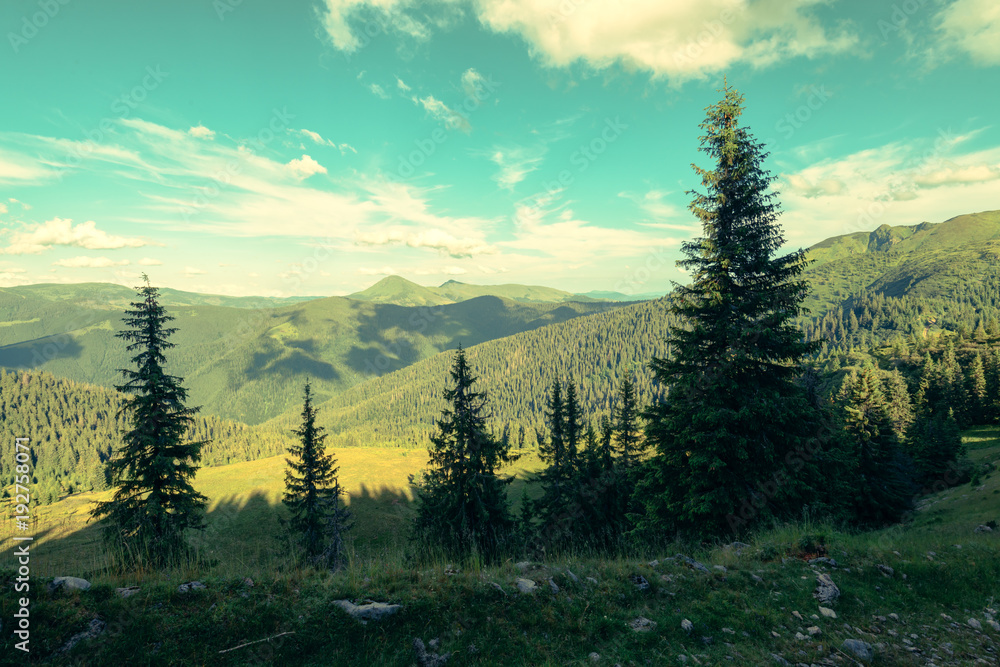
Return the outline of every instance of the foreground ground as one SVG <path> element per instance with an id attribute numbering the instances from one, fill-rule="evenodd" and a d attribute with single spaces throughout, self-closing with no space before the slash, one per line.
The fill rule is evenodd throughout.
<path id="1" fill-rule="evenodd" d="M 272 460 L 242 465 L 238 483 L 231 467 L 203 471 L 200 484 L 214 487 L 212 524 L 201 548 L 208 562 L 175 571 L 146 576 L 115 574 L 104 569 L 90 528 L 79 529 L 80 498 L 68 498 L 51 509 L 63 522 L 47 524 L 32 565 L 41 574 L 83 576 L 94 585 L 87 591 L 48 590 L 46 577 L 31 581 L 31 659 L 56 664 L 222 664 L 391 665 L 434 664 L 414 650 L 414 638 L 435 646 L 429 653 L 451 653 L 448 665 L 678 665 L 859 664 L 843 645 L 850 638 L 872 647 L 874 665 L 999 665 L 1000 531 L 974 532 L 977 526 L 1000 520 L 1000 474 L 992 473 L 975 486 L 954 487 L 928 500 L 907 526 L 858 535 L 810 524 L 776 529 L 747 540 L 748 544 L 684 550 L 705 566 L 706 572 L 674 556 L 681 547 L 610 561 L 581 556 L 542 563 L 507 562 L 495 567 L 407 563 L 398 537 L 410 511 L 404 481 L 414 464 L 400 461 L 423 454 L 382 451 L 383 470 L 373 470 L 370 460 L 354 466 L 342 452 L 342 474 L 371 474 L 370 492 L 352 497 L 359 519 L 372 518 L 356 539 L 349 568 L 336 575 L 303 570 L 282 554 L 281 542 L 264 537 L 277 515 L 274 478 L 282 468 Z M 363 625 L 334 604 L 335 600 L 373 601 L 402 605 L 395 614 Z M 964 434 L 972 458 L 1000 460 L 1000 430 L 978 429 Z M 3 576 L 1 656 L 18 658 L 9 630 L 15 607 L 12 571 Z M 824 613 L 814 597 L 819 572 L 830 575 L 842 594 Z M 178 585 L 197 579 L 206 587 L 181 593 Z M 72 637 L 90 629 L 73 647 L 60 653 Z M 116 589 L 138 585 L 138 591 L 124 598 Z M 836 562 L 807 562 L 822 554 Z"/>

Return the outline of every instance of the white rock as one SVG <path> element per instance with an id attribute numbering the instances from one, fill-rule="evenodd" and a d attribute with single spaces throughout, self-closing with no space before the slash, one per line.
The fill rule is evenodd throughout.
<path id="1" fill-rule="evenodd" d="M 359 606 L 354 604 L 348 600 L 337 600 L 332 603 L 338 606 L 354 618 L 363 623 L 369 620 L 379 620 L 384 617 L 395 613 L 402 609 L 402 606 L 397 604 L 389 604 L 378 602 L 373 602 Z"/>
<path id="2" fill-rule="evenodd" d="M 90 582 L 84 579 L 75 577 L 55 577 L 48 588 L 53 591 L 60 588 L 67 590 L 75 590 L 84 591 L 88 590 L 91 586 Z"/>
<path id="3" fill-rule="evenodd" d="M 689 633 L 693 630 L 693 625 L 691 621 L 687 619 L 683 619 L 681 622 L 681 626 L 684 631 Z"/>
<path id="4" fill-rule="evenodd" d="M 533 593 L 537 587 L 536 583 L 532 580 L 523 578 L 518 578 L 515 583 L 517 588 L 520 593 L 525 594 Z"/>

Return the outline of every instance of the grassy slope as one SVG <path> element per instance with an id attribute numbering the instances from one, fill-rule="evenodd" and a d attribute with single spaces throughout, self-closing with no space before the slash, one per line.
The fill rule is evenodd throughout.
<path id="1" fill-rule="evenodd" d="M 205 549 L 215 549 L 218 565 L 146 576 L 89 574 L 81 541 L 75 544 L 76 555 L 60 554 L 54 541 L 36 543 L 32 565 L 37 574 L 53 572 L 52 563 L 77 564 L 58 573 L 91 576 L 95 587 L 86 593 L 48 595 L 38 580 L 33 587 L 32 644 L 35 658 L 48 656 L 96 616 L 109 624 L 104 634 L 51 661 L 57 665 L 83 659 L 88 664 L 259 664 L 412 665 L 412 638 L 440 638 L 442 651 L 456 651 L 449 665 L 585 665 L 592 650 L 602 656 L 599 664 L 678 664 L 678 656 L 687 655 L 690 664 L 774 665 L 773 653 L 793 662 L 852 665 L 839 650 L 844 638 L 860 639 L 877 646 L 876 665 L 922 665 L 932 658 L 937 665 L 997 664 L 998 634 L 984 622 L 1000 595 L 1000 533 L 973 534 L 975 525 L 1000 518 L 1000 474 L 990 474 L 978 488 L 956 487 L 931 498 L 908 526 L 855 535 L 812 525 L 782 528 L 757 536 L 741 554 L 730 548 L 706 548 L 692 554 L 710 566 L 721 565 L 728 569 L 703 575 L 663 559 L 679 546 L 632 558 L 602 560 L 581 555 L 520 572 L 511 563 L 450 573 L 444 565 L 409 567 L 394 546 L 408 510 L 405 495 L 393 492 L 366 503 L 352 498 L 359 519 L 392 536 L 384 542 L 387 552 L 376 559 L 357 554 L 346 571 L 333 576 L 301 570 L 285 561 L 263 535 L 274 527 L 261 521 L 276 497 L 279 461 L 267 460 L 201 472 L 198 486 L 213 495 L 215 510 Z M 342 478 L 357 489 L 365 477 L 391 487 L 422 463 L 412 453 L 376 451 L 384 470 L 372 471 L 363 451 L 341 451 Z M 330 605 L 341 598 L 395 602 L 405 607 L 399 615 L 361 627 Z M 821 618 L 812 595 L 817 570 L 829 572 L 842 591 L 835 619 Z M 1000 461 L 1000 429 L 979 429 L 964 434 L 972 457 Z M 839 567 L 809 566 L 801 558 L 820 533 Z M 517 595 L 511 584 L 516 576 L 529 576 L 542 585 L 532 596 Z M 209 589 L 191 594 L 177 593 L 178 582 L 200 577 Z M 626 625 L 640 615 L 658 624 L 650 633 L 635 633 Z M 114 586 L 140 584 L 141 592 L 125 600 L 114 596 Z M 284 632 L 295 633 L 224 654 L 219 651 Z M 56 505 L 55 511 L 82 510 L 83 498 L 73 498 Z M 639 592 L 627 579 L 633 574 L 643 575 L 652 587 Z M 818 637 L 801 641 L 794 636 L 814 624 L 822 630 Z M 12 595 L 0 597 L 4 619 L 12 614 Z M 681 629 L 682 618 L 695 624 L 690 636 Z M 896 572 L 888 578 L 875 568 L 887 564 Z M 982 621 L 982 632 L 965 623 L 970 617 Z M 4 636 L 0 651 L 11 652 L 10 636 Z M 553 593 L 545 582 L 550 575 L 561 590 Z M 246 575 L 255 581 L 253 588 L 240 583 Z M 68 527 L 75 519 L 56 514 Z M 566 568 L 580 578 L 573 583 Z"/>

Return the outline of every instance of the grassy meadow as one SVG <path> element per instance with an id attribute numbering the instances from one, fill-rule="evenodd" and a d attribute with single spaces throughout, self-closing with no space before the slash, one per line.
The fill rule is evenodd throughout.
<path id="1" fill-rule="evenodd" d="M 142 574 L 108 571 L 85 511 L 96 495 L 73 495 L 41 511 L 38 541 L 32 546 L 32 661 L 60 664 L 238 665 L 279 663 L 311 665 L 415 665 L 414 638 L 440 641 L 439 653 L 451 652 L 448 665 L 740 665 L 793 664 L 856 665 L 842 649 L 844 639 L 860 639 L 874 647 L 873 665 L 997 665 L 1000 634 L 987 624 L 1000 606 L 1000 531 L 974 533 L 976 526 L 1000 519 L 1000 475 L 995 473 L 926 498 L 907 524 L 873 532 L 857 532 L 804 520 L 747 537 L 745 547 L 722 544 L 665 544 L 660 549 L 614 558 L 568 553 L 543 562 L 494 564 L 409 561 L 401 549 L 412 507 L 407 477 L 426 463 L 424 451 L 356 448 L 336 451 L 357 523 L 346 568 L 336 574 L 300 567 L 283 550 L 278 521 L 284 466 L 282 457 L 201 470 L 196 486 L 211 499 L 208 531 L 198 542 L 200 561 L 167 572 Z M 359 624 L 331 604 L 338 599 L 400 603 L 403 611 L 378 622 Z M 1000 462 L 1000 428 L 969 429 L 963 436 L 971 458 Z M 821 614 L 813 593 L 818 572 L 828 572 L 842 592 L 833 619 Z M 88 592 L 48 593 L 43 583 L 52 575 L 84 576 L 94 585 Z M 86 629 L 93 618 L 107 623 L 102 634 L 60 654 L 68 638 Z M 510 470 L 520 475 L 510 494 L 519 499 L 524 472 L 538 468 L 538 459 L 528 455 Z M 679 551 L 698 559 L 711 570 L 702 574 L 670 558 Z M 519 576 L 538 583 L 536 592 L 520 595 L 514 585 Z M 180 594 L 178 584 L 197 578 L 207 589 Z M 805 562 L 820 553 L 838 561 L 836 567 Z M 11 595 L 0 598 L 3 619 L 13 612 Z M 138 593 L 122 599 L 116 587 L 139 586 Z M 643 632 L 630 627 L 641 617 L 653 623 Z M 642 575 L 650 586 L 641 591 L 630 578 Z M 8 591 L 15 573 L 0 574 Z M 13 650 L 6 636 L 0 651 Z"/>

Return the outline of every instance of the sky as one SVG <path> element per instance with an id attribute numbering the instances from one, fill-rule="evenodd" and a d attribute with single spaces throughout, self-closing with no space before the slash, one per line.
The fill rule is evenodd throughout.
<path id="1" fill-rule="evenodd" d="M 167 1 L 4 0 L 0 16 L 0 287 L 37 283 L 113 282 L 133 287 L 145 271 L 155 285 L 216 294 L 280 296 L 348 294 L 393 273 L 427 286 L 446 282 L 540 284 L 573 291 L 665 292 L 686 277 L 676 266 L 681 244 L 701 231 L 688 206 L 700 183 L 691 165 L 712 166 L 698 149 L 705 109 L 719 100 L 724 79 L 746 97 L 743 121 L 771 153 L 764 165 L 775 178 L 788 250 L 884 224 L 912 225 L 1000 207 L 1000 5 L 993 0 L 474 0 L 181 0 Z"/>

